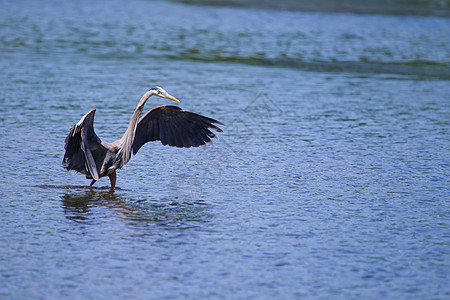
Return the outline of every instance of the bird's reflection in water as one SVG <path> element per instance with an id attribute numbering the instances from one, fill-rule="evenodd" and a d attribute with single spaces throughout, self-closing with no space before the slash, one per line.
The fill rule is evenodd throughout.
<path id="1" fill-rule="evenodd" d="M 126 213 L 127 209 L 131 211 L 133 210 L 132 206 L 128 207 L 121 201 L 120 197 L 115 194 L 114 191 L 97 191 L 93 189 L 79 193 L 67 193 L 62 196 L 62 205 L 65 214 L 67 218 L 75 221 L 79 221 L 88 220 L 92 212 L 93 208 L 98 207 L 109 207 L 113 209 L 117 208 L 118 210 L 122 210 Z"/>
<path id="2" fill-rule="evenodd" d="M 111 212 L 117 217 L 126 221 L 126 223 L 137 227 L 145 227 L 153 225 L 163 226 L 168 229 L 174 228 L 181 229 L 186 229 L 196 227 L 210 219 L 209 207 L 202 201 L 185 201 L 165 199 L 155 200 L 142 199 L 131 202 L 118 195 L 112 191 L 104 191 L 90 190 L 77 193 L 67 193 L 62 196 L 62 207 L 67 218 L 76 222 L 80 222 L 88 224 L 96 223 L 100 218 L 103 222 L 105 217 L 111 216 Z M 105 216 L 105 211 L 101 208 L 108 208 Z"/>

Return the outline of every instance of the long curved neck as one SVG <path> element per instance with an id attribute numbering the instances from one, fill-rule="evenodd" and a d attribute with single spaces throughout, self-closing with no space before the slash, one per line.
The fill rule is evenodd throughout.
<path id="1" fill-rule="evenodd" d="M 140 100 L 132 116 L 127 129 L 121 138 L 118 142 L 117 146 L 119 147 L 119 151 L 122 155 L 122 159 L 121 166 L 125 165 L 129 161 L 131 157 L 132 147 L 134 140 L 138 121 L 143 109 L 145 104 L 150 97 L 155 93 L 151 90 L 144 94 Z"/>

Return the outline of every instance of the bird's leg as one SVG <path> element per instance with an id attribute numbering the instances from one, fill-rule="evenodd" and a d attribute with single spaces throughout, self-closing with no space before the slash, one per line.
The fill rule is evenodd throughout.
<path id="1" fill-rule="evenodd" d="M 116 171 L 114 171 L 114 172 L 108 175 L 110 180 L 111 185 L 111 189 L 115 189 L 116 179 Z"/>
<path id="2" fill-rule="evenodd" d="M 93 179 L 89 186 L 90 187 L 94 186 L 93 185 L 96 181 L 97 180 Z"/>

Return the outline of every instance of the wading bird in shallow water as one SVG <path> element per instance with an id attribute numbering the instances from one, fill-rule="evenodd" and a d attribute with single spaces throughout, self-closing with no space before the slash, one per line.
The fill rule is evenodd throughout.
<path id="1" fill-rule="evenodd" d="M 155 87 L 146 92 L 139 102 L 131 118 L 128 128 L 120 139 L 110 144 L 99 138 L 93 130 L 93 120 L 96 109 L 92 109 L 71 129 L 65 140 L 65 154 L 62 164 L 65 169 L 72 170 L 85 174 L 87 179 L 92 179 L 91 186 L 102 177 L 109 176 L 111 188 L 115 189 L 116 179 L 116 170 L 127 164 L 131 157 L 131 152 L 134 156 L 144 144 L 150 141 L 160 140 L 162 144 L 179 147 L 196 147 L 209 142 L 216 136 L 210 129 L 220 132 L 223 130 L 213 124 L 223 125 L 220 121 L 183 110 L 176 106 L 159 106 L 152 109 L 139 119 L 146 102 L 153 95 L 179 102 L 178 100 L 159 87 Z"/>

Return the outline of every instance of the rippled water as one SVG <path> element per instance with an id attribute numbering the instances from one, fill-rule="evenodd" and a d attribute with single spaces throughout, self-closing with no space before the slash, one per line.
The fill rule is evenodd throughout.
<path id="1" fill-rule="evenodd" d="M 449 18 L 313 13 L 203 6 L 166 2 L 112 0 L 107 2 L 12 1 L 3 3 L 0 13 L 0 156 L 0 299 L 120 298 L 147 299 L 171 298 L 280 299 L 297 298 L 442 299 L 449 296 L 449 223 L 450 23 Z M 89 109 L 97 108 L 95 128 L 98 135 L 110 142 L 120 137 L 141 94 L 157 84 L 181 100 L 182 108 L 213 117 L 228 125 L 213 146 L 196 149 L 172 149 L 155 142 L 146 145 L 118 175 L 118 189 L 112 194 L 106 187 L 109 180 L 101 179 L 92 190 L 83 175 L 67 172 L 61 167 L 64 139 L 69 130 Z M 145 109 L 168 102 L 151 98 Z"/>

